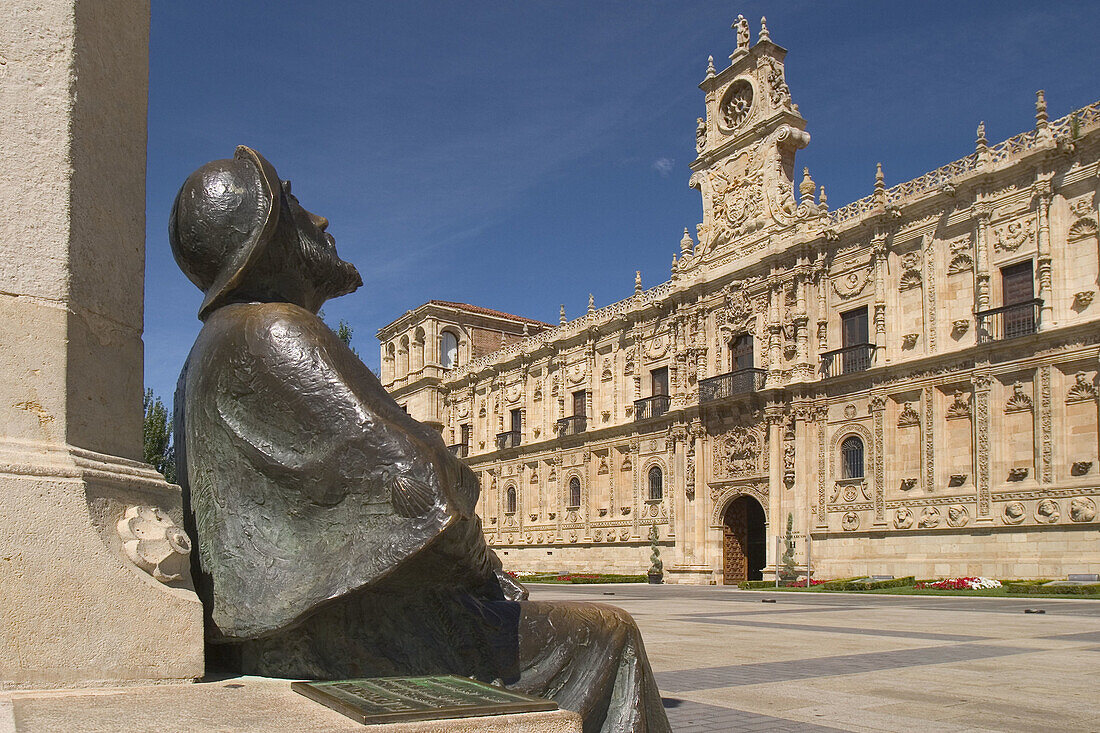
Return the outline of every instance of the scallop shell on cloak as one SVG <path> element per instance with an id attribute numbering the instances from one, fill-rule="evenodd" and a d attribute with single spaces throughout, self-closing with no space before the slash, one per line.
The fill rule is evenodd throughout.
<path id="1" fill-rule="evenodd" d="M 435 496 L 430 486 L 418 479 L 402 475 L 394 475 L 386 482 L 390 493 L 390 500 L 396 514 L 403 517 L 412 518 L 425 516 L 435 503 Z"/>

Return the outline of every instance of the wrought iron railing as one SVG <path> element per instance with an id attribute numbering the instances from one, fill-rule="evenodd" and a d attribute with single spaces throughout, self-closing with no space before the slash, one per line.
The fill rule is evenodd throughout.
<path id="1" fill-rule="evenodd" d="M 587 418 L 583 415 L 577 415 L 557 420 L 556 424 L 559 435 L 566 436 L 579 434 L 585 432 L 587 425 Z"/>
<path id="2" fill-rule="evenodd" d="M 975 313 L 977 340 L 979 344 L 1025 336 L 1038 331 L 1042 303 L 1041 298 L 1004 306 Z"/>
<path id="3" fill-rule="evenodd" d="M 827 378 L 864 371 L 871 368 L 876 347 L 869 343 L 861 343 L 826 352 L 821 355 L 821 378 Z"/>
<path id="4" fill-rule="evenodd" d="M 460 443 L 448 446 L 449 450 L 456 456 L 462 458 L 468 457 L 469 453 L 469 443 Z"/>
<path id="5" fill-rule="evenodd" d="M 668 412 L 670 405 L 670 397 L 667 395 L 659 394 L 650 397 L 637 400 L 634 401 L 634 415 L 635 421 L 639 421 L 661 416 Z"/>
<path id="6" fill-rule="evenodd" d="M 763 389 L 767 374 L 766 370 L 758 368 L 746 368 L 699 381 L 699 399 L 701 403 L 716 401 L 750 393 Z"/>
<path id="7" fill-rule="evenodd" d="M 496 439 L 496 445 L 498 450 L 515 447 L 519 446 L 521 441 L 521 432 L 513 430 L 497 434 Z"/>

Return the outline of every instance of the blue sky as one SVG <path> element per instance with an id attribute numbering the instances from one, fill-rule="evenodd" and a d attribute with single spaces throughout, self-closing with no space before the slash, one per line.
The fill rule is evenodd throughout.
<path id="1" fill-rule="evenodd" d="M 236 144 L 251 144 L 272 161 L 306 207 L 329 218 L 341 255 L 359 266 L 364 287 L 324 307 L 330 324 L 344 318 L 355 328 L 354 343 L 368 364 L 378 367 L 376 329 L 430 298 L 463 301 L 555 322 L 562 302 L 571 318 L 584 313 L 590 291 L 599 307 L 630 295 L 636 269 L 648 288 L 666 279 L 684 227 L 693 229 L 702 216 L 699 195 L 687 185 L 708 54 L 723 68 L 736 43 L 729 26 L 739 12 L 749 18 L 755 41 L 761 15 L 767 15 L 772 40 L 788 49 L 787 80 L 813 138 L 796 162 L 827 188 L 831 209 L 870 193 L 876 161 L 883 161 L 888 187 L 972 152 L 975 127 L 984 118 L 991 144 L 1034 125 L 1034 90 L 1045 88 L 1052 119 L 1100 98 L 1097 43 L 1100 15 L 1094 2 L 692 2 L 603 2 L 560 0 L 497 2 L 245 2 L 156 0 L 151 11 L 145 344 L 145 383 L 169 401 L 180 368 L 201 325 L 195 315 L 202 296 L 177 269 L 167 244 L 167 218 L 176 190 L 191 171 L 210 159 L 230 157 Z"/>

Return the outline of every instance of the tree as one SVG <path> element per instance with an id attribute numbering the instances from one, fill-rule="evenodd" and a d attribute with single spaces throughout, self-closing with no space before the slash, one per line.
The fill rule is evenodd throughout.
<path id="1" fill-rule="evenodd" d="M 347 321 L 341 319 L 334 331 L 338 337 L 342 341 L 347 345 L 354 355 L 359 356 L 358 352 L 352 345 L 352 338 L 354 330 Z M 323 309 L 318 312 L 318 316 L 323 320 L 326 318 Z"/>
<path id="2" fill-rule="evenodd" d="M 658 544 L 659 532 L 655 523 L 651 525 L 649 536 L 651 551 L 651 566 L 647 574 L 653 577 L 660 578 L 663 574 L 663 563 L 660 558 L 660 552 Z"/>
<path id="3" fill-rule="evenodd" d="M 345 320 L 341 319 L 338 324 L 336 331 L 337 336 L 350 348 L 353 354 L 359 357 L 357 350 L 351 345 L 353 330 L 351 326 Z"/>
<path id="4" fill-rule="evenodd" d="M 175 483 L 177 479 L 174 452 L 172 441 L 172 425 L 170 417 L 161 399 L 155 396 L 152 389 L 146 389 L 143 398 L 144 419 L 143 424 L 143 460 L 164 475 L 168 482 Z"/>
<path id="5" fill-rule="evenodd" d="M 782 568 L 780 571 L 780 576 L 782 580 L 794 580 L 797 576 L 796 562 L 794 558 L 795 544 L 793 536 L 793 515 L 789 513 L 788 516 L 785 541 L 786 549 L 781 558 Z"/>

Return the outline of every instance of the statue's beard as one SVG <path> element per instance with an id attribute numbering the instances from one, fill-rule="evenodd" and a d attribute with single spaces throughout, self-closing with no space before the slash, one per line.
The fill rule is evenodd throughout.
<path id="1" fill-rule="evenodd" d="M 309 279 L 326 298 L 333 298 L 351 293 L 363 284 L 361 277 L 354 265 L 339 258 L 334 244 L 328 234 L 323 235 L 329 239 L 326 246 L 299 232 L 299 239 L 306 273 Z"/>

